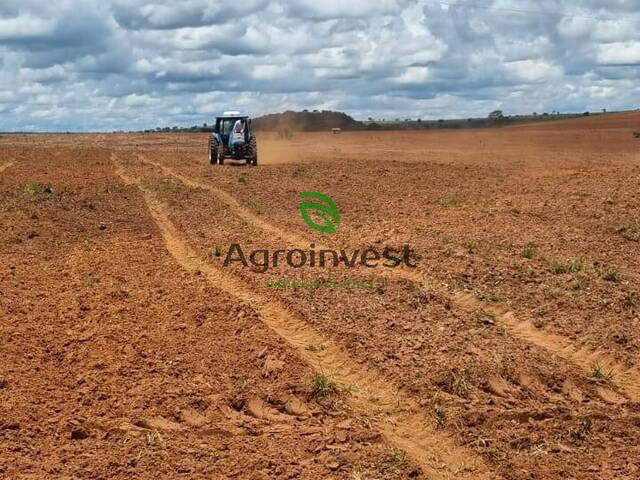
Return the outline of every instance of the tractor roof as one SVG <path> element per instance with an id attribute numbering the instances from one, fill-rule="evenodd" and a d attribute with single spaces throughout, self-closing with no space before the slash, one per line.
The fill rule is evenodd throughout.
<path id="1" fill-rule="evenodd" d="M 248 116 L 236 111 L 228 111 L 221 114 L 223 115 L 216 117 L 222 119 L 226 118 L 233 119 L 246 119 L 250 117 Z"/>

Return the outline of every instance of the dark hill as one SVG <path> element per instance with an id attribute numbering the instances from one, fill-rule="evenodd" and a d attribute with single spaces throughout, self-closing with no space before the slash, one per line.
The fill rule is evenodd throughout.
<path id="1" fill-rule="evenodd" d="M 271 114 L 256 118 L 252 120 L 253 128 L 257 130 L 268 131 L 327 131 L 333 128 L 340 128 L 344 130 L 357 130 L 363 128 L 362 124 L 346 114 L 341 112 L 325 111 L 307 111 L 299 112 L 287 111 L 283 113 Z"/>

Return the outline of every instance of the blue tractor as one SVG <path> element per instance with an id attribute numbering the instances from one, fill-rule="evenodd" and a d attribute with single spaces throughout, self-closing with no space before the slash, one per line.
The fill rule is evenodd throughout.
<path id="1" fill-rule="evenodd" d="M 214 130 L 210 137 L 208 150 L 209 162 L 213 165 L 223 165 L 225 159 L 244 160 L 246 164 L 256 166 L 258 162 L 258 155 L 256 139 L 251 130 L 251 121 L 249 117 L 238 112 L 226 112 L 221 116 L 216 118 L 216 122 Z"/>

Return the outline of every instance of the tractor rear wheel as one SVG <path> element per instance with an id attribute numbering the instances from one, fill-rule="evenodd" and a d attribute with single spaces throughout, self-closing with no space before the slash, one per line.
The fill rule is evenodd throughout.
<path id="1" fill-rule="evenodd" d="M 257 166 L 258 162 L 258 157 L 257 142 L 253 135 L 249 143 L 250 155 L 248 161 L 247 159 L 247 163 L 252 165 L 253 166 Z"/>
<path id="2" fill-rule="evenodd" d="M 209 162 L 212 166 L 213 165 L 217 163 L 217 149 L 213 142 L 214 141 L 209 141 L 208 148 L 208 156 Z"/>

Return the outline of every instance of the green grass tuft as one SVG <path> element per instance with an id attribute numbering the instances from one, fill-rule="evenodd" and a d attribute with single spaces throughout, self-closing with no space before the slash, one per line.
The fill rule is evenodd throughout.
<path id="1" fill-rule="evenodd" d="M 633 308 L 639 305 L 640 305 L 640 296 L 638 293 L 634 292 L 630 292 L 626 293 L 623 299 L 623 303 L 625 307 L 629 308 Z"/>
<path id="2" fill-rule="evenodd" d="M 404 464 L 406 460 L 406 452 L 399 450 L 385 457 L 382 466 L 382 470 L 387 473 L 394 472 Z"/>
<path id="3" fill-rule="evenodd" d="M 468 241 L 464 244 L 465 248 L 469 254 L 476 254 L 479 248 L 479 243 L 474 240 L 470 240 L 472 241 Z"/>
<path id="4" fill-rule="evenodd" d="M 443 429 L 446 426 L 448 415 L 445 407 L 439 404 L 435 404 L 433 407 L 433 417 L 436 423 L 436 427 L 439 429 Z"/>
<path id="5" fill-rule="evenodd" d="M 587 263 L 582 259 L 570 259 L 565 261 L 553 261 L 551 264 L 551 269 L 554 274 L 560 274 L 577 273 L 582 271 L 587 268 Z"/>
<path id="6" fill-rule="evenodd" d="M 37 197 L 48 194 L 52 194 L 52 190 L 50 186 L 41 183 L 35 182 L 27 184 L 24 188 L 24 192 L 26 196 L 33 197 Z"/>
<path id="7" fill-rule="evenodd" d="M 606 370 L 600 363 L 595 363 L 591 368 L 589 375 L 589 377 L 595 380 L 603 381 L 608 382 L 612 381 L 614 377 L 614 373 L 613 369 Z"/>
<path id="8" fill-rule="evenodd" d="M 621 281 L 621 277 L 616 267 L 610 266 L 605 266 L 598 269 L 602 279 L 606 281 L 617 283 Z"/>
<path id="9" fill-rule="evenodd" d="M 177 192 L 182 188 L 182 184 L 175 180 L 166 178 L 164 179 L 146 179 L 141 182 L 141 184 L 144 189 L 151 190 L 157 192 Z"/>
<path id="10" fill-rule="evenodd" d="M 528 244 L 523 250 L 520 255 L 524 258 L 531 260 L 537 257 L 537 249 L 535 245 L 533 244 Z"/>
<path id="11" fill-rule="evenodd" d="M 588 283 L 586 279 L 582 278 L 576 278 L 570 285 L 571 290 L 575 291 L 573 292 L 578 292 L 584 290 L 588 287 Z"/>
<path id="12" fill-rule="evenodd" d="M 310 177 L 310 173 L 307 167 L 302 165 L 299 165 L 294 168 L 292 172 L 292 176 L 295 178 L 306 178 Z"/>
<path id="13" fill-rule="evenodd" d="M 459 194 L 453 194 L 440 198 L 437 203 L 442 207 L 447 208 L 452 208 L 460 206 L 464 201 L 464 197 Z"/>
<path id="14" fill-rule="evenodd" d="M 582 443 L 591 435 L 593 426 L 591 419 L 587 418 L 583 418 L 580 422 L 578 426 L 571 432 L 571 436 L 576 443 Z"/>
<path id="15" fill-rule="evenodd" d="M 449 392 L 462 398 L 465 398 L 469 395 L 471 387 L 470 386 L 470 375 L 468 369 L 454 369 L 449 375 L 447 381 L 446 388 Z"/>
<path id="16" fill-rule="evenodd" d="M 322 373 L 316 373 L 312 379 L 311 388 L 312 395 L 315 397 L 323 397 L 338 391 L 338 387 L 335 381 L 328 376 Z"/>

